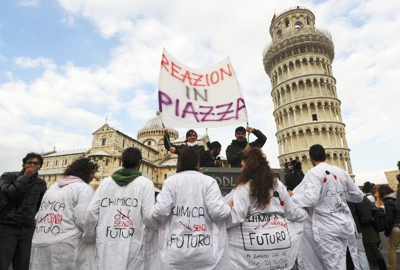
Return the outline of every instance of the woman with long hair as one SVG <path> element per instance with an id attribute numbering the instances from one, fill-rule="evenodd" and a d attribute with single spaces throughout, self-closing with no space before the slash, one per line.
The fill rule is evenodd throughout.
<path id="1" fill-rule="evenodd" d="M 30 264 L 30 269 L 36 270 L 67 269 L 94 269 L 94 238 L 86 238 L 83 232 L 86 210 L 94 194 L 92 187 L 89 184 L 95 176 L 98 166 L 90 158 L 79 158 L 69 165 L 62 175 L 46 192 L 42 200 L 39 210 L 36 216 L 36 227 L 32 242 L 32 248 Z"/>
<path id="2" fill-rule="evenodd" d="M 233 206 L 230 217 L 227 222 L 231 261 L 233 269 L 265 269 L 269 268 L 280 269 L 290 269 L 294 264 L 302 233 L 302 223 L 293 221 L 301 221 L 306 218 L 307 212 L 293 203 L 288 194 L 284 185 L 277 179 L 261 149 L 257 148 L 252 148 L 243 154 L 241 174 L 233 191 L 226 198 Z"/>
<path id="3" fill-rule="evenodd" d="M 213 178 L 198 172 L 200 158 L 198 153 L 193 148 L 187 148 L 182 150 L 178 164 L 177 174 L 169 177 L 165 180 L 162 190 L 157 197 L 157 201 L 153 209 L 153 217 L 160 221 L 159 237 L 161 269 L 230 269 L 229 256 L 227 246 L 227 234 L 224 220 L 229 216 L 231 209 L 224 201 L 217 183 Z"/>

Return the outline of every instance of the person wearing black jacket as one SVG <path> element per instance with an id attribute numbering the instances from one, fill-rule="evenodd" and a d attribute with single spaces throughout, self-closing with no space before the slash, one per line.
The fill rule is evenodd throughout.
<path id="1" fill-rule="evenodd" d="M 13 268 L 17 270 L 28 270 L 31 250 L 31 244 L 33 235 L 35 228 L 35 216 L 40 206 L 41 201 L 46 190 L 46 182 L 42 179 L 38 177 L 38 173 L 43 163 L 43 158 L 38 154 L 29 152 L 23 160 L 23 170 L 19 172 L 7 172 L 2 175 L 0 179 L 0 203 L 1 207 L 0 216 L 0 270 L 8 270 L 12 261 Z"/>
<path id="2" fill-rule="evenodd" d="M 400 247 L 400 212 L 396 208 L 396 194 L 389 186 L 383 185 L 378 188 L 379 197 L 382 200 L 384 204 L 387 221 L 387 226 L 384 232 L 385 236 L 390 238 L 389 239 L 388 256 L 389 260 L 388 265 L 388 270 L 394 270 L 396 266 L 397 257 L 396 250 L 399 245 Z"/>
<path id="3" fill-rule="evenodd" d="M 168 132 L 164 132 L 164 146 L 166 150 L 173 154 L 177 154 L 179 160 L 179 156 L 182 150 L 186 148 L 192 148 L 196 150 L 199 154 L 201 158 L 204 154 L 205 150 L 204 146 L 200 145 L 198 145 L 198 141 L 197 140 L 198 136 L 196 132 L 192 129 L 191 129 L 187 131 L 186 136 L 185 144 L 177 145 L 172 144 L 170 140 L 170 138 Z"/>
<path id="4" fill-rule="evenodd" d="M 207 142 L 208 151 L 205 151 L 203 156 L 201 158 L 200 163 L 200 167 L 221 167 L 221 161 L 219 157 L 218 157 L 220 153 L 221 149 L 221 144 L 217 141 L 215 141 L 211 143 Z"/>
<path id="5" fill-rule="evenodd" d="M 304 174 L 302 170 L 302 164 L 300 161 L 294 160 L 289 164 L 289 169 L 287 173 L 285 175 L 285 182 L 287 189 L 288 190 L 292 191 L 300 184 L 304 177 Z"/>
<path id="6" fill-rule="evenodd" d="M 232 143 L 227 147 L 226 152 L 227 159 L 231 167 L 241 167 L 241 160 L 243 152 L 251 147 L 257 147 L 262 148 L 265 143 L 267 139 L 265 135 L 261 131 L 248 126 L 247 128 L 247 132 L 254 134 L 257 138 L 254 142 L 248 143 L 246 137 L 246 130 L 244 127 L 240 127 L 236 128 L 235 133 L 236 140 L 232 140 Z"/>
<path id="7" fill-rule="evenodd" d="M 365 206 L 365 200 L 368 199 L 364 197 L 364 201 L 360 203 L 355 203 L 347 201 L 350 210 L 355 223 L 358 235 L 356 235 L 357 245 L 357 253 L 361 269 L 366 270 L 364 269 L 369 269 L 369 264 L 363 242 L 363 235 L 361 227 L 362 227 L 361 223 L 364 218 L 368 218 L 372 219 L 372 209 L 370 212 Z M 354 265 L 349 252 L 347 252 L 346 262 L 347 266 L 347 270 L 351 270 L 355 269 Z M 386 265 L 385 267 L 384 269 L 386 269 Z M 368 217 L 364 216 L 367 215 Z"/>
<path id="8" fill-rule="evenodd" d="M 397 198 L 400 198 L 400 175 L 399 173 L 396 177 L 398 181 L 397 190 Z M 396 200 L 396 207 L 399 212 L 400 210 L 400 199 Z M 398 161 L 397 166 L 400 172 L 400 161 Z"/>
<path id="9" fill-rule="evenodd" d="M 350 209 L 357 228 L 359 234 L 358 241 L 358 252 L 364 253 L 360 249 L 361 245 L 365 249 L 365 253 L 367 257 L 369 265 L 373 266 L 377 265 L 380 270 L 386 270 L 386 264 L 384 259 L 378 247 L 380 242 L 379 232 L 376 231 L 373 225 L 373 217 L 372 208 L 374 205 L 365 195 L 363 201 L 359 203 L 355 203 L 347 202 Z M 363 239 L 360 244 L 359 240 Z M 360 262 L 361 265 L 361 259 Z"/>

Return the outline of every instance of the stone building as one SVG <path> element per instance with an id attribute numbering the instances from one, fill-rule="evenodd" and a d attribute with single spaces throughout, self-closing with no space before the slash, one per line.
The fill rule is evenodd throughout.
<path id="1" fill-rule="evenodd" d="M 311 145 L 319 143 L 325 147 L 327 154 L 327 162 L 340 167 L 352 174 L 352 168 L 350 160 L 350 151 L 345 136 L 345 125 L 342 120 L 340 102 L 337 95 L 336 82 L 332 72 L 332 62 L 334 58 L 334 46 L 330 33 L 315 28 L 315 16 L 310 10 L 300 7 L 295 7 L 273 17 L 269 30 L 273 42 L 265 49 L 263 60 L 265 70 L 270 78 L 272 89 L 271 94 L 274 106 L 274 114 L 277 131 L 276 135 L 279 148 L 279 154 L 278 158 L 281 166 L 290 161 L 295 159 L 302 162 L 304 172 L 313 167 L 309 159 L 308 150 Z"/>
<path id="2" fill-rule="evenodd" d="M 161 188 L 165 179 L 176 172 L 177 155 L 171 154 L 164 148 L 163 140 L 164 128 L 160 117 L 157 113 L 157 116 L 149 120 L 146 124 L 137 134 L 138 139 L 136 140 L 125 134 L 111 127 L 106 123 L 92 134 L 93 138 L 91 148 L 86 149 L 62 151 L 60 152 L 54 150 L 43 154 L 44 159 L 44 163 L 39 173 L 49 186 L 55 182 L 58 177 L 62 174 L 68 165 L 78 158 L 83 157 L 88 157 L 93 159 L 99 166 L 99 170 L 96 174 L 96 179 L 91 183 L 95 189 L 99 184 L 101 180 L 109 176 L 115 171 L 120 168 L 122 164 L 121 157 L 122 152 L 128 147 L 136 147 L 141 150 L 143 161 L 140 170 L 147 178 L 152 179 L 156 188 Z M 178 132 L 174 129 L 166 127 L 171 139 L 171 143 L 179 145 L 184 143 L 185 138 L 179 138 Z M 205 135 L 198 138 L 199 144 L 205 146 L 209 136 Z"/>

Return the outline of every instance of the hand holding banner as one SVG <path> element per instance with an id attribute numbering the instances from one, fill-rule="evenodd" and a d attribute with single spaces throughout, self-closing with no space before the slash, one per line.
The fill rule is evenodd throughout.
<path id="1" fill-rule="evenodd" d="M 247 112 L 244 100 L 231 64 L 228 58 L 208 70 L 202 71 L 190 68 L 179 62 L 165 50 L 162 56 L 160 75 L 158 98 L 159 102 L 159 109 L 163 123 L 168 126 L 186 128 L 200 128 L 217 127 L 242 124 L 247 122 Z"/>

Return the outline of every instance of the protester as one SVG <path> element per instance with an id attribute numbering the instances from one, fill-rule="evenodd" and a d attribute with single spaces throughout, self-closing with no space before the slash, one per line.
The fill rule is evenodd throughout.
<path id="1" fill-rule="evenodd" d="M 39 154 L 33 153 L 28 153 L 23 159 L 22 171 L 18 172 L 7 172 L 2 175 L 0 179 L 0 203 L 1 207 L 0 216 L 0 270 L 8 270 L 12 261 L 13 268 L 17 270 L 25 270 L 29 269 L 29 264 L 32 239 L 35 228 L 35 216 L 38 210 L 43 196 L 46 191 L 46 182 L 42 179 L 38 177 L 38 172 L 43 164 L 43 159 Z"/>
<path id="2" fill-rule="evenodd" d="M 221 144 L 217 141 L 215 141 L 211 143 L 207 142 L 208 151 L 204 151 L 204 155 L 201 156 L 200 167 L 221 167 L 222 165 L 220 158 L 218 157 L 220 153 L 221 149 Z"/>
<path id="3" fill-rule="evenodd" d="M 386 237 L 389 237 L 388 256 L 389 259 L 388 264 L 388 270 L 394 270 L 396 266 L 397 260 L 396 248 L 400 246 L 400 212 L 396 208 L 396 194 L 389 186 L 383 185 L 378 188 L 379 197 L 383 201 L 385 209 L 386 218 L 388 223 L 384 233 Z"/>
<path id="4" fill-rule="evenodd" d="M 338 167 L 330 165 L 325 162 L 326 158 L 325 150 L 322 146 L 317 144 L 310 147 L 309 153 L 311 162 L 314 167 L 307 172 L 302 182 L 295 188 L 292 200 L 301 207 L 307 207 L 310 214 L 304 225 L 304 231 L 302 243 L 302 248 L 299 254 L 299 263 L 300 269 L 346 269 L 346 253 L 348 247 L 355 267 L 357 270 L 359 266 L 357 255 L 357 246 L 355 236 L 355 226 L 348 206 L 346 201 L 358 203 L 363 200 L 364 195 L 345 171 Z"/>
<path id="5" fill-rule="evenodd" d="M 84 228 L 85 236 L 90 237 L 96 236 L 97 258 L 97 269 L 104 270 L 112 269 L 116 270 L 129 269 L 156 269 L 156 252 L 157 244 L 154 230 L 157 230 L 157 222 L 151 218 L 151 212 L 155 201 L 155 197 L 153 182 L 145 177 L 138 171 L 142 162 L 141 152 L 138 148 L 128 147 L 122 154 L 122 169 L 118 170 L 108 177 L 102 180 L 88 208 L 86 218 L 86 224 Z"/>
<path id="6" fill-rule="evenodd" d="M 398 181 L 397 190 L 397 198 L 400 198 L 400 172 L 396 177 Z M 398 200 L 396 200 L 396 207 L 399 212 L 400 210 L 400 199 Z M 400 161 L 398 161 L 397 165 L 399 172 L 400 170 Z"/>
<path id="7" fill-rule="evenodd" d="M 375 199 L 376 185 L 374 183 L 370 183 L 368 180 L 367 182 L 365 182 L 362 189 L 364 193 L 369 200 L 376 205 L 377 205 L 376 198 Z"/>
<path id="8" fill-rule="evenodd" d="M 300 243 L 302 230 L 302 223 L 296 225 L 289 221 L 303 221 L 307 216 L 307 212 L 293 203 L 288 194 L 284 185 L 274 175 L 263 152 L 258 148 L 253 148 L 243 154 L 241 174 L 233 191 L 226 198 L 233 203 L 231 215 L 227 222 L 229 240 L 230 254 L 233 269 L 290 269 L 294 264 Z"/>
<path id="9" fill-rule="evenodd" d="M 175 145 L 171 143 L 170 138 L 168 132 L 164 132 L 164 145 L 167 150 L 173 154 L 177 154 L 179 156 L 182 150 L 189 147 L 194 149 L 199 153 L 200 157 L 202 157 L 205 151 L 205 150 L 204 146 L 198 145 L 198 141 L 197 140 L 198 136 L 196 132 L 192 129 L 191 129 L 187 131 L 186 136 L 185 144 L 179 145 Z"/>
<path id="10" fill-rule="evenodd" d="M 360 227 L 362 235 L 362 239 L 365 250 L 370 267 L 377 267 L 381 270 L 386 270 L 386 264 L 384 259 L 379 249 L 380 238 L 379 233 L 375 228 L 373 224 L 373 208 L 376 208 L 376 205 L 371 202 L 365 195 L 362 202 L 356 204 L 356 211 L 359 224 L 355 223 Z M 351 204 L 349 202 L 349 207 Z"/>
<path id="11" fill-rule="evenodd" d="M 296 160 L 292 160 L 289 165 L 289 169 L 285 176 L 285 181 L 287 189 L 288 190 L 292 191 L 300 184 L 304 177 L 304 174 L 302 170 L 302 164 L 301 162 Z"/>
<path id="12" fill-rule="evenodd" d="M 261 131 L 248 126 L 247 128 L 247 132 L 254 134 L 257 138 L 254 142 L 248 143 L 246 137 L 246 129 L 240 126 L 236 128 L 235 133 L 236 140 L 232 140 L 232 143 L 227 147 L 226 152 L 227 159 L 231 167 L 241 167 L 241 158 L 243 153 L 246 149 L 250 149 L 250 147 L 257 147 L 262 148 L 265 143 L 267 139 L 265 135 Z"/>
<path id="13" fill-rule="evenodd" d="M 157 202 L 153 210 L 153 217 L 160 220 L 159 242 L 160 246 L 161 269 L 230 269 L 225 222 L 231 211 L 231 207 L 224 201 L 217 183 L 212 177 L 204 175 L 198 171 L 200 159 L 199 154 L 192 148 L 187 148 L 182 150 L 178 164 L 178 173 L 166 179 L 161 192 L 157 197 Z"/>
<path id="14" fill-rule="evenodd" d="M 38 213 L 36 217 L 36 229 L 33 238 L 30 265 L 30 270 L 73 269 L 85 269 L 89 270 L 94 269 L 94 239 L 89 239 L 83 236 L 83 230 L 86 211 L 94 193 L 93 189 L 89 184 L 95 176 L 98 167 L 91 159 L 85 158 L 79 158 L 66 168 L 63 174 L 47 191 L 44 196 Z"/>
<path id="15" fill-rule="evenodd" d="M 347 202 L 351 212 L 357 229 L 358 235 L 356 235 L 357 243 L 357 253 L 361 270 L 370 269 L 370 265 L 374 267 L 379 267 L 380 270 L 386 270 L 386 264 L 383 257 L 378 248 L 378 244 L 380 241 L 378 233 L 373 226 L 372 202 L 364 196 L 363 202 L 357 203 Z M 353 270 L 354 266 L 347 265 L 347 270 Z M 352 263 L 351 259 L 348 261 Z"/>

